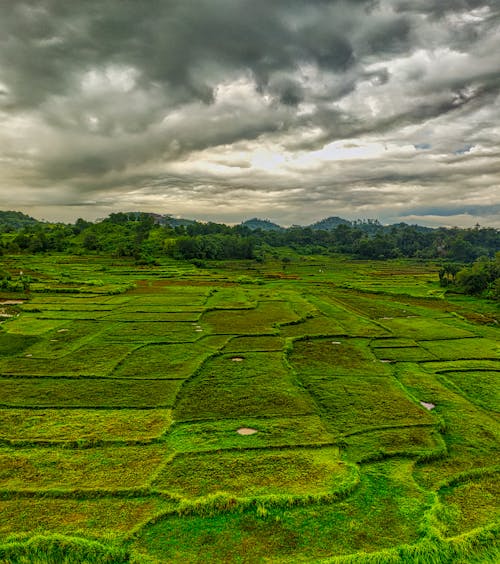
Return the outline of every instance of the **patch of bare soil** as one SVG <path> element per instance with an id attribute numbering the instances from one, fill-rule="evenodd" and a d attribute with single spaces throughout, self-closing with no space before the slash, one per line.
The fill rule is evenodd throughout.
<path id="1" fill-rule="evenodd" d="M 252 435 L 258 432 L 256 429 L 246 427 L 242 427 L 236 430 L 236 432 L 240 435 L 245 435 L 243 436 Z"/>
<path id="2" fill-rule="evenodd" d="M 435 404 L 428 402 L 420 401 L 420 404 L 425 408 L 428 410 L 431 410 L 435 408 Z"/>

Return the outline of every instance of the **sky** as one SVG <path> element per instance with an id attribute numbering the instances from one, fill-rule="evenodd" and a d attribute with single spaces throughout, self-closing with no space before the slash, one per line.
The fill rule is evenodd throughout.
<path id="1" fill-rule="evenodd" d="M 7 0 L 0 3 L 0 209 L 15 209 L 52 221 L 102 218 L 115 211 L 150 211 L 183 217 L 232 223 L 258 216 L 284 225 L 307 224 L 332 215 L 348 218 L 376 218 L 385 223 L 406 222 L 434 226 L 500 226 L 500 1 L 494 0 Z"/>

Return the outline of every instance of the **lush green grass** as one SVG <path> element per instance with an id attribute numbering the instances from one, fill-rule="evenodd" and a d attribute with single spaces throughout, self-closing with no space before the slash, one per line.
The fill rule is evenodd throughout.
<path id="1" fill-rule="evenodd" d="M 499 456 L 498 337 L 494 305 L 477 299 L 444 296 L 437 284 L 437 266 L 408 261 L 375 262 L 333 257 L 299 257 L 288 249 L 290 264 L 273 257 L 260 264 L 250 261 L 217 262 L 206 269 L 164 258 L 159 266 L 137 268 L 126 259 L 42 256 L 7 257 L 4 262 L 13 273 L 22 268 L 34 279 L 29 300 L 15 308 L 22 313 L 0 325 L 0 562 L 38 563 L 131 562 L 336 562 L 451 564 L 497 562 L 500 556 L 495 544 L 498 490 L 494 466 Z M 254 434 L 239 435 L 240 428 L 250 428 Z M 429 411 L 420 402 L 436 404 Z"/>
<path id="2" fill-rule="evenodd" d="M 136 381 L 109 379 L 87 379 L 83 378 L 73 379 L 47 378 L 0 378 L 0 406 L 45 408 L 50 407 L 140 407 L 172 407 L 180 384 L 179 380 Z"/>
<path id="3" fill-rule="evenodd" d="M 0 331 L 0 358 L 6 356 L 18 354 L 22 352 L 32 344 L 37 341 L 37 337 L 32 335 L 28 335 L 13 333 L 8 333 L 4 331 Z"/>
<path id="4" fill-rule="evenodd" d="M 428 351 L 418 346 L 410 347 L 406 347 L 400 346 L 392 348 L 388 347 L 379 348 L 372 345 L 372 350 L 377 359 L 384 360 L 407 362 L 415 362 L 427 360 L 433 360 L 437 357 Z"/>
<path id="5" fill-rule="evenodd" d="M 93 537 L 100 537 L 105 539 L 123 537 L 134 527 L 151 518 L 160 511 L 170 509 L 173 505 L 165 500 L 158 498 L 115 499 L 107 497 L 96 499 L 55 499 L 43 498 L 17 498 L 0 500 L 0 537 L 4 542 L 15 530 L 17 534 L 23 533 L 38 534 L 57 533 L 71 535 L 75 534 Z"/>
<path id="6" fill-rule="evenodd" d="M 462 328 L 450 326 L 436 319 L 417 317 L 412 318 L 397 318 L 380 320 L 384 327 L 390 330 L 396 336 L 424 341 L 438 339 L 451 339 L 475 336 L 469 330 Z"/>
<path id="7" fill-rule="evenodd" d="M 105 341 L 143 344 L 149 342 L 154 343 L 163 342 L 167 343 L 186 342 L 191 342 L 196 340 L 202 335 L 206 334 L 208 329 L 205 323 L 189 322 L 150 322 L 138 321 L 136 322 L 127 322 L 112 324 L 103 337 Z"/>
<path id="8" fill-rule="evenodd" d="M 226 338 L 217 336 L 209 336 L 194 343 L 184 343 L 153 345 L 146 345 L 133 351 L 118 364 L 113 372 L 113 377 L 154 378 L 161 378 L 184 379 L 190 376 L 201 364 L 207 358 L 226 342 Z"/>
<path id="9" fill-rule="evenodd" d="M 345 440 L 345 456 L 347 460 L 358 462 L 387 458 L 396 456 L 403 457 L 428 458 L 434 456 L 442 456 L 445 452 L 446 446 L 437 429 L 430 426 L 416 426 L 402 427 L 361 433 L 348 436 Z"/>
<path id="10" fill-rule="evenodd" d="M 245 310 L 209 311 L 202 316 L 202 321 L 210 326 L 213 332 L 219 334 L 250 334 L 269 333 L 277 330 L 274 328 L 280 323 L 287 323 L 298 319 L 297 316 L 286 302 L 278 301 L 262 301 L 253 309 Z"/>
<path id="11" fill-rule="evenodd" d="M 455 475 L 494 464 L 498 458 L 499 450 L 500 430 L 497 419 L 483 409 L 475 405 L 457 391 L 448 387 L 434 376 L 416 365 L 409 364 L 398 368 L 398 378 L 413 395 L 420 400 L 436 404 L 432 414 L 440 418 L 445 431 L 443 437 L 448 449 L 448 456 L 443 459 L 419 465 L 414 473 L 416 478 L 425 488 L 435 489 L 444 481 Z"/>
<path id="12" fill-rule="evenodd" d="M 139 533 L 133 544 L 134 549 L 140 553 L 146 552 L 164 561 L 199 562 L 201 557 L 206 562 L 247 562 L 282 561 L 289 562 L 312 561 L 335 554 L 347 554 L 361 550 L 375 550 L 415 541 L 418 537 L 415 524 L 422 516 L 428 498 L 408 478 L 411 466 L 405 462 L 386 462 L 365 467 L 360 485 L 353 495 L 346 500 L 330 504 L 284 509 L 263 505 L 253 510 L 228 512 L 210 517 L 172 515 L 156 522 Z"/>
<path id="13" fill-rule="evenodd" d="M 433 341 L 420 342 L 420 346 L 433 354 L 437 358 L 444 360 L 473 359 L 500 359 L 500 348 L 498 344 L 488 339 L 476 338 L 472 339 L 443 340 Z"/>
<path id="14" fill-rule="evenodd" d="M 236 285 L 229 287 L 221 287 L 216 289 L 207 300 L 205 306 L 210 309 L 231 309 L 252 308 L 256 306 L 256 302 L 252 298 L 244 289 Z"/>
<path id="15" fill-rule="evenodd" d="M 309 318 L 297 323 L 280 326 L 280 334 L 286 337 L 297 337 L 308 336 L 312 337 L 316 336 L 335 335 L 344 335 L 346 330 L 334 319 L 330 318 L 325 315 L 319 315 Z"/>
<path id="16" fill-rule="evenodd" d="M 474 402 L 493 412 L 500 413 L 500 371 L 485 371 L 487 370 L 475 371 L 470 371 L 454 371 L 446 372 L 441 379 L 445 378 L 462 391 L 465 396 Z"/>
<path id="17" fill-rule="evenodd" d="M 231 338 L 222 351 L 229 353 L 231 352 L 270 351 L 279 351 L 283 349 L 284 344 L 284 340 L 275 336 L 251 336 L 247 337 L 235 337 Z"/>
<path id="18" fill-rule="evenodd" d="M 35 562 L 39 564 L 123 564 L 129 561 L 128 554 L 122 548 L 77 537 L 57 535 L 40 534 L 28 539 L 14 539 L 0 546 L 0 562 L 12 564 L 25 564 Z"/>
<path id="19" fill-rule="evenodd" d="M 50 344 L 43 357 L 34 356 L 37 353 L 28 353 L 24 350 L 24 356 L 7 358 L 0 361 L 0 371 L 6 375 L 51 376 L 108 376 L 121 360 L 135 348 L 134 344 L 122 343 L 111 347 L 106 343 L 94 341 L 62 356 L 57 349 L 52 357 L 50 353 Z"/>
<path id="20" fill-rule="evenodd" d="M 222 452 L 214 456 L 210 454 L 187 454 L 176 456 L 162 469 L 153 482 L 154 487 L 186 497 L 198 497 L 218 493 L 224 493 L 238 497 L 327 495 L 341 488 L 343 483 L 351 481 L 353 469 L 339 459 L 339 449 L 334 447 L 311 449 L 281 450 L 264 449 Z"/>
<path id="21" fill-rule="evenodd" d="M 318 415 L 306 415 L 290 417 L 265 417 L 257 418 L 250 416 L 242 417 L 238 419 L 225 419 L 186 423 L 175 423 L 171 429 L 167 438 L 169 446 L 178 452 L 188 452 L 215 451 L 234 448 L 241 449 L 248 448 L 328 444 L 333 442 L 334 437 L 326 428 L 324 423 Z M 249 428 L 258 431 L 253 434 L 244 436 L 237 433 L 239 428 Z"/>
<path id="22" fill-rule="evenodd" d="M 390 336 L 390 332 L 378 322 L 371 321 L 368 317 L 361 314 L 346 307 L 335 299 L 333 292 L 324 290 L 315 290 L 313 295 L 309 297 L 310 301 L 326 316 L 335 321 L 342 330 L 336 330 L 333 334 L 343 334 L 354 337 L 365 337 Z"/>
<path id="23" fill-rule="evenodd" d="M 157 437 L 163 434 L 170 426 L 172 421 L 171 410 L 136 410 L 122 409 L 118 410 L 72 409 L 36 410 L 35 409 L 0 409 L 0 438 L 15 441 L 35 442 L 58 441 L 88 442 L 103 441 L 132 441 Z"/>
<path id="24" fill-rule="evenodd" d="M 308 394 L 294 383 L 291 375 L 283 362 L 282 355 L 278 353 L 253 353 L 246 353 L 242 362 L 235 362 L 230 354 L 209 359 L 195 375 L 183 387 L 174 412 L 174 419 L 180 421 L 206 419 L 221 419 L 260 415 L 260 416 L 277 417 L 310 414 L 316 410 Z"/>
<path id="25" fill-rule="evenodd" d="M 330 428 L 337 433 L 344 434 L 374 428 L 432 423 L 432 419 L 426 411 L 408 398 L 392 377 L 388 365 L 372 357 L 366 341 L 359 340 L 333 341 L 321 339 L 295 342 L 289 358 L 298 378 L 314 398 Z"/>
<path id="26" fill-rule="evenodd" d="M 493 475 L 479 476 L 477 478 L 456 486 L 443 489 L 441 499 L 443 505 L 440 516 L 446 527 L 445 536 L 456 536 L 475 528 L 484 526 L 491 522 L 500 520 L 500 509 L 498 505 L 500 490 L 499 472 Z"/>
<path id="27" fill-rule="evenodd" d="M 0 492 L 12 492 L 25 490 L 58 488 L 63 489 L 128 488 L 145 485 L 151 475 L 163 460 L 166 454 L 164 446 L 152 445 L 142 445 L 138 447 L 131 446 L 97 447 L 86 449 L 62 449 L 57 447 L 33 448 L 0 448 Z"/>

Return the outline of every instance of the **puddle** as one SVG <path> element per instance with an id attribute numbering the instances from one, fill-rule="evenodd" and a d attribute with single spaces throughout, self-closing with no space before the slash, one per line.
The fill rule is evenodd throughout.
<path id="1" fill-rule="evenodd" d="M 2 300 L 4 301 L 0 301 L 0 305 L 17 305 L 22 304 L 25 302 L 22 300 Z"/>
<path id="2" fill-rule="evenodd" d="M 339 341 L 332 341 L 331 344 L 335 345 L 339 345 L 342 343 Z"/>
<path id="3" fill-rule="evenodd" d="M 380 362 L 385 363 L 391 363 L 392 361 L 387 359 L 383 359 L 381 360 L 380 361 Z"/>
<path id="4" fill-rule="evenodd" d="M 428 402 L 420 401 L 420 404 L 425 408 L 428 410 L 431 410 L 435 408 L 435 404 Z"/>
<path id="5" fill-rule="evenodd" d="M 244 359 L 241 357 L 234 357 L 230 359 L 234 362 L 242 362 Z"/>
<path id="6" fill-rule="evenodd" d="M 62 328 L 64 329 L 60 329 L 56 332 L 60 333 L 69 331 L 69 329 Z"/>
<path id="7" fill-rule="evenodd" d="M 244 427 L 237 429 L 236 433 L 237 432 L 240 435 L 245 435 L 243 436 L 252 435 L 258 432 L 256 429 L 245 427 Z"/>

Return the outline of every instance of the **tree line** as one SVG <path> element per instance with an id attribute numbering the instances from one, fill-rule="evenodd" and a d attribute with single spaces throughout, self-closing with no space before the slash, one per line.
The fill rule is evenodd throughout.
<path id="1" fill-rule="evenodd" d="M 231 259 L 248 259 L 265 260 L 266 254 L 275 254 L 279 247 L 288 247 L 300 254 L 319 254 L 342 253 L 356 258 L 381 260 L 397 258 L 442 259 L 447 269 L 440 278 L 442 284 L 471 293 L 487 289 L 498 276 L 498 259 L 494 256 L 500 249 L 500 230 L 493 228 L 476 226 L 472 228 L 430 228 L 402 223 L 385 227 L 375 220 L 341 223 L 330 229 L 296 226 L 285 229 L 253 229 L 243 224 L 232 226 L 215 222 L 177 221 L 173 224 L 157 219 L 166 217 L 143 212 L 113 213 L 103 220 L 94 222 L 79 219 L 73 224 L 41 222 L 17 212 L 0 212 L 0 253 L 43 253 L 106 254 L 121 257 L 131 257 L 139 264 L 153 264 L 163 256 L 195 261 Z"/>

